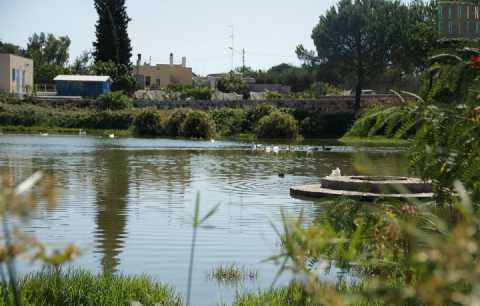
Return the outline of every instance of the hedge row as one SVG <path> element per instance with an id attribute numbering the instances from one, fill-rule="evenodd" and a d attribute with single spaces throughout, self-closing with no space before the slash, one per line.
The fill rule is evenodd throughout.
<path id="1" fill-rule="evenodd" d="M 91 108 L 57 108 L 31 104 L 5 103 L 0 102 L 0 126 L 24 126 L 28 127 L 37 126 L 65 128 L 94 129 L 106 129 L 127 130 L 132 128 L 138 135 L 205 138 L 216 136 L 230 136 L 241 133 L 254 133 L 261 138 L 294 138 L 301 134 L 306 138 L 338 137 L 344 134 L 352 124 L 354 117 L 350 114 L 323 114 L 313 113 L 292 109 L 279 109 L 271 105 L 265 105 L 249 108 L 219 108 L 207 112 L 188 109 L 179 109 L 172 111 L 162 111 L 151 108 L 147 109 L 107 110 Z"/>

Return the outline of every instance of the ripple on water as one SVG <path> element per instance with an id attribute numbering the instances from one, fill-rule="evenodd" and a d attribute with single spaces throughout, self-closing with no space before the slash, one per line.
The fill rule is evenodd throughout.
<path id="1" fill-rule="evenodd" d="M 148 273 L 159 281 L 168 283 L 184 293 L 191 244 L 192 218 L 196 198 L 199 193 L 202 214 L 220 203 L 219 211 L 207 222 L 208 228 L 199 230 L 196 250 L 193 299 L 200 305 L 214 305 L 221 299 L 228 304 L 236 293 L 236 288 L 220 287 L 217 283 L 206 281 L 206 271 L 219 264 L 233 262 L 259 269 L 259 277 L 255 284 L 245 285 L 245 291 L 269 287 L 277 269 L 273 264 L 261 262 L 279 250 L 279 240 L 270 223 L 280 227 L 280 210 L 292 217 L 303 211 L 307 219 L 315 217 L 318 204 L 290 198 L 289 186 L 310 183 L 329 173 L 338 166 L 346 173 L 355 174 L 350 147 L 334 147 L 331 152 L 289 152 L 276 155 L 250 151 L 245 143 L 219 141 L 215 143 L 181 140 L 119 138 L 114 140 L 92 137 L 46 136 L 0 136 L 0 173 L 8 173 L 18 180 L 39 169 L 54 174 L 59 190 L 59 207 L 41 210 L 25 227 L 26 231 L 34 233 L 47 242 L 57 245 L 72 241 L 79 244 L 86 252 L 75 263 L 92 271 L 119 272 L 130 274 Z M 385 155 L 384 150 L 371 155 L 386 164 L 392 175 L 402 174 L 402 155 Z M 25 272 L 32 268 L 28 264 L 19 269 Z M 291 278 L 287 274 L 279 284 L 285 283 Z M 279 173 L 285 173 L 285 178 L 279 177 Z"/>

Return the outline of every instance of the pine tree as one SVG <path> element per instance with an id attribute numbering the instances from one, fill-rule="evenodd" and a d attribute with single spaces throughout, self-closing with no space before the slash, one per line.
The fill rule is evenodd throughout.
<path id="1" fill-rule="evenodd" d="M 93 44 L 95 49 L 93 53 L 96 62 L 106 62 L 111 61 L 117 64 L 123 64 L 129 67 L 131 67 L 130 59 L 132 55 L 132 51 L 131 42 L 128 35 L 128 24 L 131 20 L 128 16 L 126 11 L 125 0 L 95 0 L 95 8 L 99 16 L 96 26 L 96 36 L 97 40 Z"/>

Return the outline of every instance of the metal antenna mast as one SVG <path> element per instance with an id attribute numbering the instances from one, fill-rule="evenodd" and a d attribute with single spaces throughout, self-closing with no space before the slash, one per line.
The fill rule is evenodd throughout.
<path id="1" fill-rule="evenodd" d="M 234 25 L 230 25 L 229 27 L 231 28 L 231 37 L 230 35 L 231 41 L 231 48 L 232 52 L 231 57 L 231 71 L 235 70 L 234 69 L 234 51 L 235 47 L 234 42 Z"/>

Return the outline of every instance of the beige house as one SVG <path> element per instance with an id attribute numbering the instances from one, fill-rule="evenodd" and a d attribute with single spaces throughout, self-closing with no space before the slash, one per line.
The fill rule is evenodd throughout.
<path id="1" fill-rule="evenodd" d="M 146 63 L 142 65 L 138 64 L 141 62 L 141 57 L 139 54 L 139 59 L 134 69 L 137 79 L 138 87 L 142 89 L 146 88 L 155 89 L 159 89 L 171 85 L 192 85 L 193 75 L 192 68 L 186 67 L 186 58 L 182 57 L 182 64 L 174 64 L 173 54 L 170 54 L 170 64 L 163 64 L 151 65 Z"/>
<path id="2" fill-rule="evenodd" d="M 34 65 L 33 60 L 12 54 L 0 54 L 0 92 L 22 95 L 32 91 L 33 87 L 33 77 Z"/>

